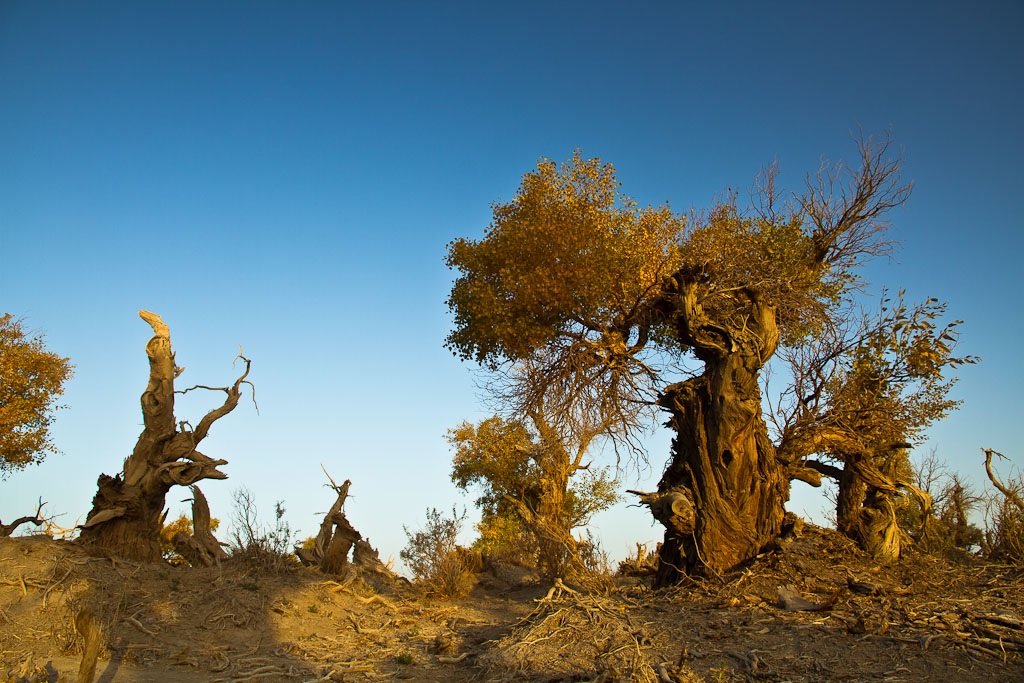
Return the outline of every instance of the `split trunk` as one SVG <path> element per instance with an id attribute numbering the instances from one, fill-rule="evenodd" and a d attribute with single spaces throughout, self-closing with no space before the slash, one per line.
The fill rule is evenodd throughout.
<path id="1" fill-rule="evenodd" d="M 174 381 L 183 369 L 176 367 L 168 327 L 158 315 L 141 310 L 139 314 L 152 328 L 155 334 L 145 346 L 150 368 L 148 385 L 141 398 L 144 428 L 131 455 L 125 460 L 122 472 L 115 476 L 100 475 L 92 509 L 81 529 L 81 541 L 98 551 L 137 561 L 155 561 L 161 558 L 160 531 L 163 524 L 166 493 L 175 485 L 190 486 L 203 479 L 224 479 L 228 476 L 219 470 L 228 461 L 209 458 L 198 451 L 197 446 L 206 437 L 213 422 L 236 408 L 240 395 L 240 387 L 248 373 L 249 363 L 245 358 L 246 370 L 231 387 L 222 388 L 228 395 L 223 405 L 207 414 L 194 430 L 186 422 L 176 425 L 174 411 Z"/>

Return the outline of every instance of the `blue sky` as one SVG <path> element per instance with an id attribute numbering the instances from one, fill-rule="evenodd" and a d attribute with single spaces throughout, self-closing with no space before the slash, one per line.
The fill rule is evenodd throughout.
<path id="1" fill-rule="evenodd" d="M 956 393 L 965 406 L 930 432 L 929 449 L 981 483 L 981 447 L 1001 449 L 1023 466 L 1024 370 L 1016 349 L 1024 328 L 1017 290 L 1024 246 L 1020 206 L 1024 144 L 1024 6 L 1020 2 L 702 3 L 651 2 L 373 3 L 5 2 L 0 6 L 0 307 L 47 334 L 49 346 L 77 364 L 53 435 L 64 454 L 0 482 L 0 519 L 24 515 L 41 495 L 68 525 L 86 514 L 99 472 L 116 473 L 139 435 L 149 329 L 135 314 L 140 307 L 160 313 L 170 326 L 184 384 L 229 384 L 239 343 L 252 361 L 260 413 L 249 402 L 218 423 L 203 452 L 228 459 L 229 481 L 203 485 L 216 516 L 229 517 L 231 492 L 241 484 L 252 490 L 268 520 L 275 500 L 283 500 L 291 526 L 311 535 L 332 499 L 319 466 L 354 482 L 348 516 L 386 556 L 396 554 L 428 506 L 473 505 L 450 484 L 446 429 L 484 416 L 471 372 L 441 346 L 450 324 L 444 303 L 453 277 L 443 264 L 446 243 L 457 237 L 482 235 L 494 200 L 508 199 L 539 157 L 566 159 L 575 148 L 616 164 L 624 190 L 643 204 L 671 203 L 678 211 L 704 206 L 728 187 L 745 190 L 763 164 L 779 159 L 783 183 L 795 189 L 822 158 L 852 157 L 851 130 L 893 130 L 916 190 L 892 218 L 902 251 L 864 272 L 872 284 L 906 288 L 911 299 L 937 296 L 964 322 L 961 350 L 985 361 L 962 370 Z M 660 535 L 642 510 L 620 506 L 595 521 L 612 557 Z M 651 437 L 651 469 L 626 485 L 652 488 L 666 459 L 668 435 Z M 196 421 L 220 396 L 191 394 L 179 403 L 178 418 Z M 800 488 L 790 508 L 816 512 L 821 497 Z M 167 500 L 175 513 L 188 492 L 175 489 Z"/>

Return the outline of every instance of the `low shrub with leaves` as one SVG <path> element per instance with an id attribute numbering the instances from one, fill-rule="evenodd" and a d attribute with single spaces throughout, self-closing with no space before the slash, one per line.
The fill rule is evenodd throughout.
<path id="1" fill-rule="evenodd" d="M 457 545 L 457 540 L 467 513 L 458 514 L 453 507 L 450 518 L 434 507 L 427 510 L 426 524 L 422 530 L 414 532 L 403 526 L 408 542 L 399 556 L 413 574 L 416 581 L 428 594 L 445 599 L 464 597 L 473 586 L 473 571 L 471 555 Z"/>

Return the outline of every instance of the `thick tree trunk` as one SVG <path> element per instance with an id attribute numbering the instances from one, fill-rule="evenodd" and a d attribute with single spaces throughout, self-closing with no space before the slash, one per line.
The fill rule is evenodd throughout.
<path id="1" fill-rule="evenodd" d="M 671 517 L 685 523 L 667 523 L 655 584 L 661 587 L 675 582 L 684 574 L 723 573 L 753 558 L 781 533 L 790 482 L 783 464 L 777 459 L 762 414 L 759 371 L 777 349 L 779 338 L 775 309 L 751 289 L 733 293 L 726 308 L 718 310 L 719 321 L 704 309 L 701 297 L 701 274 L 680 272 L 666 287 L 665 305 L 675 317 L 678 338 L 704 363 L 704 375 L 666 387 L 658 403 L 671 414 L 669 424 L 675 432 L 671 460 L 659 484 L 658 492 L 691 501 L 693 514 Z"/>
<path id="2" fill-rule="evenodd" d="M 81 529 L 81 541 L 99 551 L 138 561 L 156 561 L 162 557 L 159 534 L 162 527 L 166 494 L 173 485 L 189 486 L 203 479 L 224 479 L 228 476 L 216 468 L 228 461 L 209 458 L 196 449 L 216 420 L 231 412 L 237 405 L 241 387 L 249 370 L 249 361 L 243 358 L 246 365 L 245 371 L 231 387 L 220 388 L 228 394 L 223 405 L 209 412 L 194 430 L 187 422 L 176 425 L 174 413 L 174 381 L 182 370 L 175 365 L 168 328 L 158 315 L 141 310 L 139 314 L 152 328 L 155 333 L 146 346 L 150 367 L 148 386 L 140 399 L 145 427 L 132 453 L 125 461 L 122 473 L 115 476 L 100 475 L 92 509 Z"/>
<path id="3" fill-rule="evenodd" d="M 676 582 L 681 574 L 727 571 L 754 557 L 781 532 L 785 503 L 789 495 L 789 482 L 782 465 L 777 461 L 762 416 L 757 374 L 746 368 L 741 354 L 730 354 L 719 364 L 710 363 L 704 376 L 673 385 L 664 392 L 661 403 L 672 415 L 670 424 L 676 433 L 672 447 L 672 460 L 659 484 L 659 493 L 684 493 L 692 501 L 693 515 L 667 528 L 655 584 L 661 586 Z"/>
<path id="4" fill-rule="evenodd" d="M 548 579 L 564 578 L 571 562 L 575 559 L 576 543 L 572 536 L 570 523 L 566 518 L 565 501 L 568 482 L 567 466 L 562 466 L 558 471 L 547 476 L 541 484 L 543 490 L 533 529 L 539 544 L 540 572 Z"/>
<path id="5" fill-rule="evenodd" d="M 836 522 L 837 530 L 862 545 L 864 540 L 862 527 L 864 502 L 868 492 L 867 483 L 857 475 L 852 463 L 848 461 L 838 480 L 838 487 L 836 503 Z"/>

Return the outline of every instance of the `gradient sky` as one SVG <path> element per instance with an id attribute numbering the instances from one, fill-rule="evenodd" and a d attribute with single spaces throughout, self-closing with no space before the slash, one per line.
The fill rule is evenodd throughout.
<path id="1" fill-rule="evenodd" d="M 960 351 L 983 357 L 983 364 L 961 369 L 961 410 L 930 431 L 929 449 L 981 484 L 981 447 L 1000 449 L 1024 467 L 1024 369 L 1018 349 L 1024 330 L 1018 275 L 1024 256 L 1021 202 L 1024 185 L 1024 6 L 1017 0 L 998 2 L 543 2 L 300 2 L 1 2 L 0 6 L 0 311 L 20 316 L 77 366 L 52 435 L 63 454 L 0 482 L 0 520 L 30 513 L 39 495 L 66 526 L 85 518 L 100 472 L 117 473 L 139 434 L 149 329 L 135 311 L 154 310 L 168 322 L 183 375 L 178 384 L 229 385 L 239 344 L 251 359 L 259 414 L 248 400 L 215 426 L 202 451 L 228 460 L 229 481 L 204 483 L 215 516 L 229 519 L 231 492 L 243 484 L 254 493 L 266 520 L 279 499 L 293 528 L 312 535 L 333 499 L 319 467 L 353 483 L 348 517 L 388 557 L 404 545 L 402 525 L 419 526 L 427 507 L 473 506 L 451 483 L 446 429 L 484 416 L 470 368 L 442 348 L 450 323 L 444 303 L 453 277 L 443 264 L 446 244 L 455 237 L 483 235 L 494 199 L 508 199 L 541 156 L 563 161 L 577 148 L 615 164 L 625 192 L 644 204 L 670 203 L 678 211 L 704 206 L 728 187 L 746 190 L 762 165 L 778 158 L 784 184 L 795 189 L 822 158 L 852 158 L 851 130 L 893 131 L 915 193 L 892 217 L 902 248 L 894 261 L 874 263 L 864 274 L 875 286 L 905 287 L 911 300 L 939 297 L 964 321 Z M 595 520 L 609 554 L 621 558 L 635 540 L 653 543 L 661 535 L 645 511 L 621 505 Z M 666 460 L 668 436 L 652 436 L 649 470 L 624 485 L 652 489 Z M 190 394 L 179 402 L 178 418 L 195 422 L 223 396 Z M 821 494 L 800 486 L 789 508 L 813 514 L 822 507 Z M 167 498 L 173 514 L 189 492 L 177 488 Z"/>

